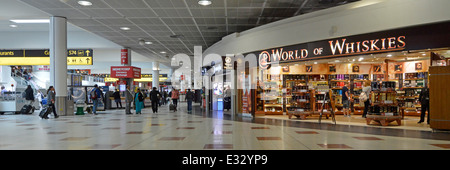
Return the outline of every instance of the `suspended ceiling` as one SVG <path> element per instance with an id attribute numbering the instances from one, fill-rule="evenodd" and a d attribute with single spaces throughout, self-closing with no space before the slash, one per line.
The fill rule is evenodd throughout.
<path id="1" fill-rule="evenodd" d="M 78 4 L 78 0 L 18 0 L 55 16 L 63 16 L 68 18 L 68 22 L 107 39 L 122 46 L 127 47 L 140 54 L 161 62 L 170 62 L 168 57 L 180 53 L 193 55 L 194 46 L 201 46 L 205 49 L 217 42 L 223 37 L 236 32 L 241 32 L 262 25 L 283 19 L 328 8 L 353 2 L 359 0 L 212 0 L 212 5 L 208 6 L 198 5 L 198 0 L 89 0 L 93 6 L 82 6 Z M 149 45 L 141 45 L 137 42 L 142 39 L 153 43 Z M 120 27 L 130 27 L 128 31 L 121 30 Z M 172 35 L 182 35 L 178 38 L 171 38 Z"/>

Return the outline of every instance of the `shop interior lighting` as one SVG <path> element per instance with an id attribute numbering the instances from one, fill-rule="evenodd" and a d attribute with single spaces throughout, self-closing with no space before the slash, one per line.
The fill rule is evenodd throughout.
<path id="1" fill-rule="evenodd" d="M 13 28 L 17 28 L 18 26 L 19 25 L 11 24 L 13 25 L 9 25 L 9 27 Z"/>
<path id="2" fill-rule="evenodd" d="M 12 22 L 21 24 L 34 23 L 50 23 L 50 20 L 48 19 L 11 19 L 13 20 L 9 20 Z"/>
<path id="3" fill-rule="evenodd" d="M 91 6 L 92 4 L 92 2 L 88 1 L 78 1 L 78 4 L 84 6 Z"/>
<path id="4" fill-rule="evenodd" d="M 199 0 L 198 3 L 199 5 L 206 6 L 210 5 L 213 3 L 209 0 Z"/>
<path id="5" fill-rule="evenodd" d="M 357 60 L 360 61 L 361 61 L 365 58 L 361 57 Z"/>
<path id="6" fill-rule="evenodd" d="M 164 51 L 159 52 L 162 54 L 166 54 L 166 52 Z"/>
<path id="7" fill-rule="evenodd" d="M 147 41 L 144 43 L 148 45 L 153 44 L 152 42 L 148 41 Z"/>
<path id="8" fill-rule="evenodd" d="M 388 55 L 386 56 L 388 57 L 392 57 L 392 55 L 390 54 Z"/>

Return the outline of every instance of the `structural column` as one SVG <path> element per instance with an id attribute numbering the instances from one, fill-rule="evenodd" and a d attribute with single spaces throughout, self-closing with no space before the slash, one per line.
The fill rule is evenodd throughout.
<path id="1" fill-rule="evenodd" d="M 124 66 L 131 66 L 131 49 L 126 47 L 121 49 L 121 64 Z M 125 101 L 126 105 L 125 110 L 126 110 L 126 114 L 131 114 L 131 105 L 132 101 L 129 101 L 127 96 L 126 98 L 125 96 Z M 133 83 L 133 79 L 129 78 L 125 78 L 127 88 L 128 86 L 129 88 L 129 89 L 132 95 L 133 95 L 133 89 L 132 87 Z"/>
<path id="2" fill-rule="evenodd" d="M 159 62 L 155 61 L 154 63 L 153 61 L 153 67 L 152 82 L 152 87 L 156 87 L 159 91 L 159 74 L 160 76 Z"/>
<path id="3" fill-rule="evenodd" d="M 68 93 L 67 86 L 67 20 L 65 17 L 53 16 L 50 19 L 50 72 L 50 81 L 51 85 L 55 87 L 56 96 L 55 103 L 57 114 L 62 115 L 66 115 L 66 106 Z"/>

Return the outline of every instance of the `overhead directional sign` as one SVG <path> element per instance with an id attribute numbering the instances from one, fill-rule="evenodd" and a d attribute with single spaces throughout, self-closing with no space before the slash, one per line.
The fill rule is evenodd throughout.
<path id="1" fill-rule="evenodd" d="M 0 65 L 50 65 L 50 54 L 49 49 L 28 50 L 22 49 L 20 50 L 0 50 Z M 67 55 L 67 65 L 93 65 L 93 49 L 68 49 Z"/>

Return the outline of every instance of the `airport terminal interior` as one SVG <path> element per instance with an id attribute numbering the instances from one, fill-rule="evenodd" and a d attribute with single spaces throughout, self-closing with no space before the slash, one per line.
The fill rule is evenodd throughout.
<path id="1" fill-rule="evenodd" d="M 0 146 L 0 150 L 450 150 L 450 145 L 450 41 L 450 1 L 445 0 L 166 0 L 0 0 Z"/>

